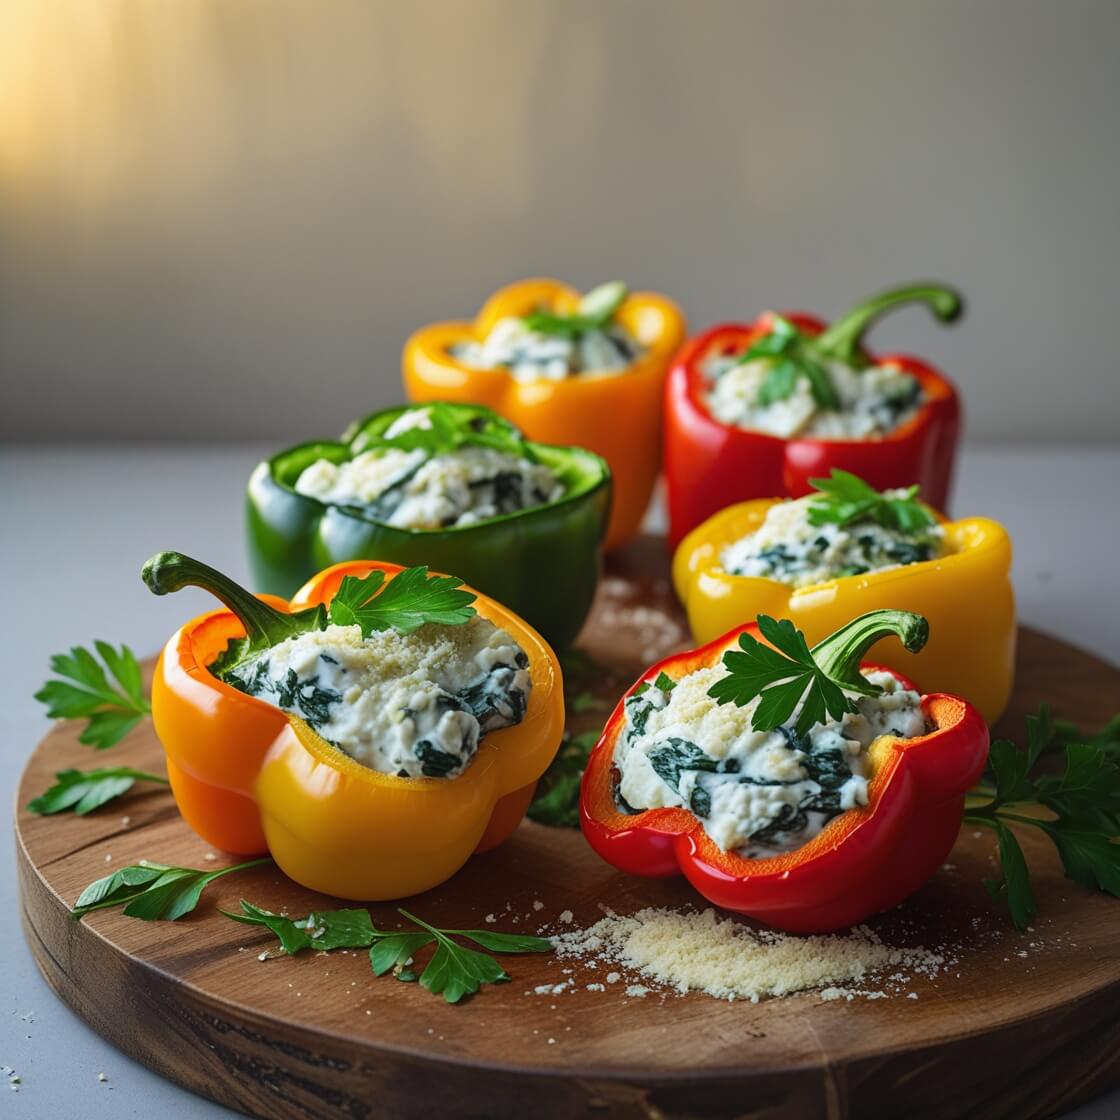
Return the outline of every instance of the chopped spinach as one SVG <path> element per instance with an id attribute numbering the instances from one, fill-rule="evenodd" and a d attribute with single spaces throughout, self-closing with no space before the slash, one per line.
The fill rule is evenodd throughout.
<path id="1" fill-rule="evenodd" d="M 412 751 L 422 763 L 421 772 L 426 777 L 444 777 L 460 767 L 462 760 L 459 756 L 451 754 L 436 747 L 429 741 L 425 739 L 416 743 Z"/>
<path id="2" fill-rule="evenodd" d="M 648 759 L 654 772 L 673 789 L 678 791 L 683 773 L 687 771 L 720 772 L 720 762 L 709 756 L 697 745 L 689 741 L 671 736 L 648 753 Z"/>
<path id="3" fill-rule="evenodd" d="M 312 728 L 317 729 L 330 721 L 330 706 L 343 700 L 341 694 L 333 690 L 319 687 L 317 676 L 301 681 L 293 669 L 289 669 L 283 682 L 274 685 L 278 705 L 287 710 L 298 710 L 305 720 Z"/>
<path id="4" fill-rule="evenodd" d="M 711 794 L 700 784 L 698 778 L 690 797 L 689 806 L 692 813 L 701 818 L 707 818 L 711 811 Z"/>

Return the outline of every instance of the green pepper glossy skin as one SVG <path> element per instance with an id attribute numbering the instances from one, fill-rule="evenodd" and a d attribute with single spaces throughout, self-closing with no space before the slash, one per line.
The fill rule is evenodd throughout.
<path id="1" fill-rule="evenodd" d="M 470 586 L 510 607 L 559 649 L 572 643 L 590 610 L 600 568 L 600 548 L 611 506 L 611 477 L 606 461 L 583 449 L 530 443 L 532 453 L 563 480 L 566 494 L 557 501 L 459 528 L 411 529 L 393 527 L 373 519 L 359 507 L 328 504 L 296 492 L 293 486 L 304 469 L 322 457 L 338 463 L 365 450 L 370 437 L 380 436 L 406 409 L 397 408 L 376 413 L 349 427 L 341 442 L 314 442 L 298 445 L 258 464 L 249 479 L 246 510 L 249 559 L 257 590 L 288 598 L 314 574 L 335 563 L 359 559 L 378 559 L 408 566 L 426 564 L 433 570 L 457 575 Z M 487 419 L 498 418 L 484 407 L 457 405 Z"/>

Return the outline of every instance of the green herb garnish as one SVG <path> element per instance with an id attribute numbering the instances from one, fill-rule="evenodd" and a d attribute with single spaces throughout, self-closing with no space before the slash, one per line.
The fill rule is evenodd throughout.
<path id="1" fill-rule="evenodd" d="M 344 578 L 329 607 L 331 622 L 340 625 L 360 625 L 364 639 L 370 637 L 373 632 L 391 629 L 403 634 L 411 633 L 426 624 L 459 625 L 468 622 L 475 614 L 473 593 L 461 589 L 464 581 L 452 576 L 430 575 L 427 566 L 407 568 L 386 584 L 384 571 L 376 570 L 361 578 L 350 576 Z"/>
<path id="2" fill-rule="evenodd" d="M 28 804 L 28 810 L 43 816 L 70 810 L 79 815 L 84 815 L 124 794 L 138 781 L 168 785 L 167 777 L 122 766 L 84 771 L 68 769 L 55 773 L 56 783 Z"/>
<path id="3" fill-rule="evenodd" d="M 566 739 L 538 785 L 536 796 L 526 812 L 529 818 L 539 823 L 556 827 L 579 828 L 579 801 L 581 781 L 591 751 L 600 737 L 600 731 L 588 731 Z"/>
<path id="4" fill-rule="evenodd" d="M 103 667 L 90 651 L 80 646 L 73 647 L 68 654 L 55 654 L 50 661 L 51 670 L 63 679 L 50 679 L 35 695 L 35 699 L 47 705 L 49 717 L 57 719 L 88 719 L 87 724 L 79 736 L 79 742 L 102 750 L 113 746 L 126 736 L 151 710 L 144 690 L 140 666 L 131 650 L 123 644 L 117 651 L 108 642 L 96 641 L 94 646 L 115 682 L 111 683 Z"/>
<path id="5" fill-rule="evenodd" d="M 829 478 L 811 478 L 810 485 L 820 493 L 811 499 L 808 509 L 808 522 L 816 527 L 830 523 L 844 526 L 861 521 L 873 521 L 885 528 L 912 534 L 934 526 L 937 520 L 927 507 L 917 500 L 918 485 L 911 486 L 898 495 L 878 491 L 857 476 L 846 471 L 834 468 Z"/>
<path id="6" fill-rule="evenodd" d="M 552 952 L 552 942 L 545 938 L 483 930 L 440 929 L 400 908 L 399 913 L 421 929 L 408 931 L 382 931 L 375 927 L 368 911 L 355 909 L 313 913 L 296 920 L 264 910 L 242 899 L 240 915 L 222 911 L 229 918 L 246 924 L 266 926 L 279 938 L 282 951 L 291 955 L 307 949 L 321 950 L 369 948 L 371 967 L 377 977 L 391 971 L 403 982 L 418 980 L 422 987 L 452 1003 L 478 991 L 482 983 L 506 982 L 511 978 L 493 957 L 458 944 L 453 938 L 466 938 L 493 952 L 509 953 Z M 419 975 L 407 967 L 410 960 L 422 949 L 434 942 L 436 950 Z"/>
<path id="7" fill-rule="evenodd" d="M 475 407 L 443 402 L 435 402 L 403 410 L 392 422 L 396 423 L 402 416 L 417 412 L 424 412 L 429 423 L 427 427 L 411 427 L 392 436 L 359 431 L 351 442 L 352 451 L 358 453 L 374 449 L 392 449 L 427 452 L 429 457 L 450 454 L 465 446 L 482 447 L 535 462 L 533 450 L 517 427 L 503 418 L 488 412 L 481 412 Z"/>
<path id="8" fill-rule="evenodd" d="M 825 364 L 828 356 L 818 353 L 809 337 L 798 330 L 794 324 L 780 315 L 771 315 L 771 326 L 769 332 L 754 342 L 737 360 L 737 365 L 760 359 L 768 361 L 768 372 L 759 389 L 758 404 L 765 406 L 787 399 L 793 394 L 798 380 L 803 378 L 808 382 L 811 394 L 818 407 L 829 410 L 840 410 L 841 403 Z"/>
<path id="9" fill-rule="evenodd" d="M 652 682 L 646 681 L 641 683 L 634 691 L 633 695 L 640 695 L 647 691 L 651 688 L 655 688 L 660 691 L 667 694 L 671 692 L 676 686 L 676 681 L 663 671 L 660 671 L 656 679 Z"/>
<path id="10" fill-rule="evenodd" d="M 76 919 L 92 911 L 124 905 L 124 915 L 145 920 L 175 920 L 194 910 L 204 889 L 222 876 L 272 862 L 266 857 L 208 872 L 203 870 L 165 865 L 148 861 L 122 868 L 92 883 L 81 892 L 71 912 Z"/>
<path id="11" fill-rule="evenodd" d="M 748 632 L 739 636 L 739 650 L 726 651 L 722 660 L 729 673 L 714 684 L 707 693 L 721 704 L 732 702 L 741 707 L 759 698 L 751 720 L 753 729 L 765 731 L 784 725 L 800 702 L 802 706 L 794 730 L 802 736 L 828 716 L 838 720 L 846 713 L 859 710 L 846 692 L 874 695 L 882 691 L 860 674 L 859 664 L 866 651 L 881 638 L 891 635 L 899 637 L 910 652 L 918 652 L 928 639 L 928 624 L 923 616 L 904 611 L 876 610 L 858 617 L 809 650 L 804 635 L 787 619 L 778 621 L 764 614 L 757 619 L 759 631 L 771 645 L 765 645 Z"/>
<path id="12" fill-rule="evenodd" d="M 375 631 L 390 629 L 409 634 L 425 624 L 460 625 L 475 615 L 473 593 L 462 589 L 462 581 L 452 576 L 431 575 L 426 567 L 407 568 L 388 581 L 383 572 L 374 569 L 365 578 L 345 577 L 331 604 L 288 613 L 278 611 L 211 567 L 177 552 L 161 552 L 146 562 L 141 578 L 155 595 L 167 594 L 191 585 L 210 591 L 236 615 L 245 628 L 246 638 L 232 640 L 209 668 L 212 673 L 236 687 L 245 688 L 249 664 L 262 653 L 285 640 L 335 624 L 360 626 L 366 639 Z M 313 707 L 321 706 L 313 695 Z"/>
<path id="13" fill-rule="evenodd" d="M 609 282 L 594 288 L 583 296 L 574 314 L 562 315 L 543 308 L 534 310 L 522 318 L 528 329 L 544 334 L 559 336 L 575 340 L 594 331 L 603 330 L 610 322 L 628 296 L 628 286 L 621 282 Z"/>
<path id="14" fill-rule="evenodd" d="M 1011 826 L 1038 828 L 1054 843 L 1067 877 L 1086 887 L 1120 897 L 1120 734 L 1120 716 L 1114 717 L 1102 733 L 1083 742 L 1074 724 L 1055 724 L 1045 703 L 1036 716 L 1027 718 L 1027 749 L 1022 750 L 1009 740 L 994 740 L 989 751 L 989 766 L 980 784 L 969 795 L 964 822 L 993 829 L 997 837 L 1002 878 L 984 882 L 992 898 L 1007 905 L 1014 926 L 1023 930 L 1037 912 L 1037 903 L 1031 886 L 1028 864 Z M 1041 758 L 1064 752 L 1065 766 L 1061 773 L 1044 773 L 1037 770 Z"/>

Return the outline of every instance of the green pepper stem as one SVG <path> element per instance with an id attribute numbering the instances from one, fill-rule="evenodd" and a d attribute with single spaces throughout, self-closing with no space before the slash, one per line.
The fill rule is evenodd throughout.
<path id="1" fill-rule="evenodd" d="M 897 636 L 908 651 L 915 653 L 922 649 L 930 635 L 926 617 L 912 612 L 887 609 L 879 609 L 857 617 L 812 648 L 812 657 L 822 672 L 844 689 L 870 695 L 876 694 L 882 690 L 872 684 L 860 673 L 860 663 L 869 648 L 884 637 Z"/>
<path id="2" fill-rule="evenodd" d="M 156 554 L 144 564 L 141 575 L 145 584 L 155 595 L 165 595 L 189 586 L 195 586 L 210 592 L 242 621 L 251 643 L 272 646 L 307 628 L 306 624 L 300 626 L 295 622 L 307 613 L 288 614 L 278 611 L 214 568 L 178 552 L 167 551 Z"/>
<path id="3" fill-rule="evenodd" d="M 812 341 L 814 348 L 833 358 L 855 367 L 868 364 L 862 354 L 862 338 L 872 324 L 887 311 L 906 303 L 926 303 L 941 322 L 949 323 L 958 318 L 963 311 L 963 300 L 959 292 L 949 287 L 929 284 L 921 284 L 888 290 L 863 302 L 836 320 Z"/>

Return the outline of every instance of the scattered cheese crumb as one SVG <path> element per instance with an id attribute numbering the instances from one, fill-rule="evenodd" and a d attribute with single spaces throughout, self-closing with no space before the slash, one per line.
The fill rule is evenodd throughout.
<path id="1" fill-rule="evenodd" d="M 601 983 L 591 983 L 586 985 L 586 990 L 600 992 L 606 990 L 605 985 Z"/>
<path id="2" fill-rule="evenodd" d="M 496 923 L 496 916 L 492 913 L 488 913 L 484 919 L 485 923 L 492 924 Z"/>
<path id="3" fill-rule="evenodd" d="M 217 860 L 217 855 L 212 852 L 208 852 L 203 857 L 205 861 L 212 862 Z"/>
<path id="4" fill-rule="evenodd" d="M 112 858 L 112 856 L 110 853 L 106 853 L 104 860 L 106 863 L 111 862 Z"/>
<path id="5" fill-rule="evenodd" d="M 626 995 L 631 997 L 640 998 L 644 998 L 649 994 L 650 990 L 647 986 L 634 984 L 636 985 L 629 985 L 626 989 Z"/>
<path id="6" fill-rule="evenodd" d="M 597 956 L 682 993 L 698 989 L 716 998 L 757 1000 L 817 988 L 834 988 L 891 969 L 902 969 L 935 977 L 947 961 L 944 956 L 923 948 L 903 948 L 886 945 L 865 925 L 844 936 L 797 936 L 756 929 L 709 909 L 698 913 L 648 907 L 629 917 L 610 913 L 591 926 L 552 937 L 558 958 L 583 958 Z M 627 995 L 644 995 L 650 990 L 641 985 L 628 986 Z M 606 976 L 607 983 L 616 983 L 621 974 L 615 971 Z"/>
<path id="7" fill-rule="evenodd" d="M 914 992 L 910 992 L 907 997 L 909 999 L 913 999 L 915 1000 L 919 998 L 918 993 Z"/>
<path id="8" fill-rule="evenodd" d="M 121 818 L 121 825 L 127 827 L 131 822 L 131 817 L 127 815 Z"/>
<path id="9" fill-rule="evenodd" d="M 549 1045 L 552 1045 L 556 1043 L 556 1039 L 554 1038 L 550 1038 L 547 1040 Z"/>
<path id="10" fill-rule="evenodd" d="M 108 1076 L 103 1072 L 99 1072 L 97 1076 L 98 1076 L 98 1081 L 103 1083 L 108 1081 Z"/>
<path id="11" fill-rule="evenodd" d="M 616 983 L 621 979 L 621 975 L 618 971 L 613 971 L 608 973 L 605 979 L 607 983 L 612 984 Z"/>
<path id="12" fill-rule="evenodd" d="M 566 924 L 571 923 L 574 916 L 572 911 L 565 909 L 559 916 L 559 921 Z"/>
<path id="13" fill-rule="evenodd" d="M 532 904 L 533 910 L 538 912 L 544 909 L 544 903 L 539 900 L 534 900 Z"/>

